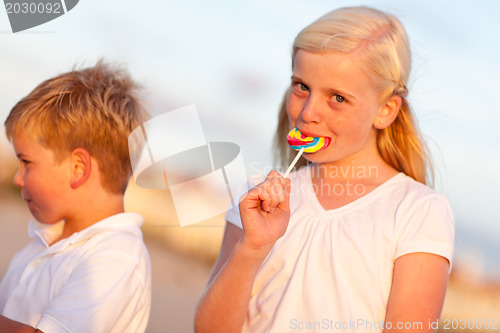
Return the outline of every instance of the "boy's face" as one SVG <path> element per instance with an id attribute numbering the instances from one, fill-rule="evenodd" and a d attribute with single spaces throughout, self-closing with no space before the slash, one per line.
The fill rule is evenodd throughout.
<path id="1" fill-rule="evenodd" d="M 14 179 L 14 184 L 21 188 L 22 197 L 26 201 L 32 215 L 40 222 L 46 224 L 52 224 L 68 217 L 68 196 L 70 189 L 71 164 L 69 158 L 60 163 L 56 163 L 54 153 L 27 136 L 16 136 L 12 137 L 13 146 L 18 158 L 20 165 L 19 169 Z"/>

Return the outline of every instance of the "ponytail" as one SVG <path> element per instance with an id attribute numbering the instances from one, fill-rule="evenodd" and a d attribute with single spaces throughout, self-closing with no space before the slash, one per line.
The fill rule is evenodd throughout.
<path id="1" fill-rule="evenodd" d="M 384 160 L 390 165 L 397 170 L 404 173 L 417 181 L 424 184 L 433 183 L 433 179 L 434 175 L 427 147 L 421 137 L 417 126 L 406 98 L 402 97 L 402 105 L 398 115 L 392 124 L 384 129 L 377 132 L 377 144 L 379 152 Z M 426 174 L 428 169 L 429 175 Z"/>

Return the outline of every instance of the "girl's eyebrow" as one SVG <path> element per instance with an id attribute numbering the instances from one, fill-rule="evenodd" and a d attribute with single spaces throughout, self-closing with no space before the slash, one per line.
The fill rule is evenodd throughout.
<path id="1" fill-rule="evenodd" d="M 333 94 L 333 95 L 337 94 L 347 98 L 351 100 L 358 100 L 351 94 L 347 93 L 347 92 L 332 88 L 327 88 L 323 91 L 327 94 Z M 299 77 L 294 75 L 291 76 L 292 81 L 299 81 L 307 85 L 307 83 Z"/>
<path id="2" fill-rule="evenodd" d="M 325 90 L 326 93 L 329 94 L 337 95 L 337 94 L 347 98 L 350 100 L 357 100 L 354 96 L 348 93 L 341 91 L 340 91 L 336 89 L 330 88 Z"/>

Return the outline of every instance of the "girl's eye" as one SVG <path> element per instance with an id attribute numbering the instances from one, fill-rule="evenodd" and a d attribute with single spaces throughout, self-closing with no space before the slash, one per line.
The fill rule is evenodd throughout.
<path id="1" fill-rule="evenodd" d="M 308 91 L 308 87 L 304 84 L 300 82 L 296 82 L 295 84 L 294 82 L 295 87 L 300 91 L 304 91 L 302 92 Z"/>
<path id="2" fill-rule="evenodd" d="M 335 100 L 337 103 L 341 103 L 345 102 L 345 98 L 342 96 L 337 94 L 335 95 L 334 96 Z"/>

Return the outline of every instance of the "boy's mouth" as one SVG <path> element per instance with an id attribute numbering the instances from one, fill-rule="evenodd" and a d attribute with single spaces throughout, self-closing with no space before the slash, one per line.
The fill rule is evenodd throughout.
<path id="1" fill-rule="evenodd" d="M 28 203 L 32 201 L 32 200 L 29 196 L 22 192 L 21 193 L 22 197 L 24 201 Z"/>

